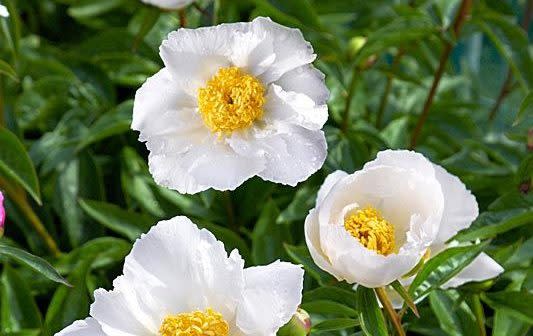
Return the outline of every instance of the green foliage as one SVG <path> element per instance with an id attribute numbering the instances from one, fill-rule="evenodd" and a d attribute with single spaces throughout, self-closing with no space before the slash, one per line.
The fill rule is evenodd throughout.
<path id="1" fill-rule="evenodd" d="M 130 128 L 135 90 L 162 67 L 157 48 L 168 33 L 181 25 L 177 11 L 163 11 L 135 0 L 0 0 L 9 9 L 10 17 L 0 17 L 0 189 L 5 193 L 7 218 L 5 236 L 0 243 L 0 334 L 10 336 L 48 336 L 87 314 L 95 288 L 110 288 L 135 240 L 159 220 L 184 214 L 222 240 L 228 250 L 238 248 L 248 267 L 280 259 L 302 264 L 306 272 L 302 308 L 311 313 L 313 335 L 389 335 L 392 329 L 382 311 L 373 290 L 341 283 L 315 265 L 304 242 L 303 221 L 315 203 L 316 194 L 326 175 L 337 169 L 353 172 L 375 157 L 379 149 L 408 147 L 447 43 L 453 47 L 420 135 L 417 150 L 462 179 L 478 200 L 480 213 L 473 225 L 450 240 L 456 245 L 421 264 L 408 291 L 395 281 L 391 287 L 410 304 L 404 308 L 403 325 L 409 335 L 487 335 L 520 336 L 531 332 L 533 299 L 533 212 L 532 97 L 533 73 L 529 27 L 520 26 L 528 14 L 525 1 L 474 0 L 471 15 L 458 35 L 452 32 L 460 0 L 375 1 L 335 0 L 201 0 L 185 9 L 187 27 L 193 28 L 225 22 L 248 21 L 259 14 L 301 30 L 318 55 L 316 66 L 325 73 L 331 96 L 328 103 L 330 116 L 324 129 L 329 146 L 327 162 L 319 172 L 295 188 L 267 183 L 255 177 L 232 192 L 206 191 L 196 195 L 182 195 L 157 185 L 147 169 L 147 151 Z M 496 280 L 466 284 L 450 291 L 439 288 L 482 252 L 488 253 L 506 269 Z"/>

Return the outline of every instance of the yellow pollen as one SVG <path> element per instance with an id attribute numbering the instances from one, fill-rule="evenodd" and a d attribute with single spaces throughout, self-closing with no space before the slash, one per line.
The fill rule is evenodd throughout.
<path id="1" fill-rule="evenodd" d="M 393 252 L 395 248 L 394 228 L 393 225 L 383 218 L 378 210 L 372 207 L 366 207 L 345 218 L 344 222 L 345 230 L 358 240 L 360 243 L 367 248 L 373 250 L 382 255 L 387 255 Z"/>
<path id="2" fill-rule="evenodd" d="M 228 324 L 220 313 L 215 312 L 211 308 L 207 308 L 204 312 L 200 311 L 195 311 L 191 313 L 182 313 L 174 315 L 170 315 L 165 318 L 160 327 L 159 332 L 160 336 L 227 336 L 229 333 L 229 328 Z"/>
<path id="3" fill-rule="evenodd" d="M 198 98 L 198 106 L 203 120 L 207 127 L 214 133 L 229 134 L 234 131 L 244 129 L 250 127 L 254 121 L 262 117 L 265 100 L 264 96 L 265 90 L 261 82 L 256 78 L 235 67 L 220 68 L 217 73 L 208 81 L 206 86 L 199 89 Z"/>

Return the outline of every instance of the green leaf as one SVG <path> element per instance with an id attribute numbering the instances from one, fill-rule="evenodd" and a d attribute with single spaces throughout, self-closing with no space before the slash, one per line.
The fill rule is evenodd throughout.
<path id="1" fill-rule="evenodd" d="M 305 292 L 303 296 L 303 303 L 323 300 L 328 300 L 337 302 L 350 307 L 355 303 L 357 298 L 355 291 L 336 287 L 328 286 L 320 287 L 310 291 Z"/>
<path id="2" fill-rule="evenodd" d="M 5 256 L 19 262 L 24 264 L 41 274 L 52 281 L 64 284 L 70 286 L 68 282 L 46 261 L 43 259 L 18 248 L 11 246 L 5 244 L 0 242 L 0 256 Z"/>
<path id="3" fill-rule="evenodd" d="M 279 215 L 279 211 L 274 201 L 270 200 L 265 204 L 263 209 L 259 216 L 258 220 L 252 233 L 252 258 L 255 264 L 261 265 L 275 261 L 284 255 L 284 251 L 283 244 L 290 236 L 286 226 L 283 224 L 277 224 L 276 220 Z"/>
<path id="4" fill-rule="evenodd" d="M 355 326 L 359 325 L 359 320 L 355 319 L 343 318 L 336 319 L 329 319 L 325 321 L 321 322 L 317 324 L 312 327 L 312 333 L 317 332 L 315 333 L 322 332 L 331 331 L 342 330 L 355 327 Z"/>
<path id="5" fill-rule="evenodd" d="M 98 142 L 109 137 L 129 131 L 130 129 L 133 107 L 133 101 L 129 100 L 122 103 L 110 112 L 104 114 L 89 127 L 88 132 L 84 135 L 82 140 L 78 145 L 77 150 L 79 151 L 91 144 Z"/>
<path id="6" fill-rule="evenodd" d="M 333 277 L 325 272 L 316 265 L 313 260 L 306 246 L 293 246 L 288 244 L 284 244 L 285 249 L 290 258 L 296 263 L 303 265 L 306 272 L 314 278 L 322 285 L 335 283 L 336 281 Z"/>
<path id="7" fill-rule="evenodd" d="M 461 302 L 461 298 L 453 293 L 438 290 L 430 293 L 429 297 L 430 305 L 438 319 L 442 330 L 451 336 L 478 335 L 478 331 L 473 313 L 465 302 Z"/>
<path id="8" fill-rule="evenodd" d="M 526 117 L 527 116 L 531 117 L 531 116 L 533 112 L 533 91 L 530 91 L 524 98 L 521 103 L 519 109 L 518 113 L 513 123 L 513 127 L 514 126 L 522 122 Z"/>
<path id="9" fill-rule="evenodd" d="M 0 74 L 4 74 L 16 81 L 19 81 L 16 71 L 6 62 L 0 59 Z"/>
<path id="10" fill-rule="evenodd" d="M 322 314 L 341 315 L 347 317 L 358 317 L 358 312 L 354 309 L 342 304 L 333 301 L 325 300 L 316 300 L 318 301 L 313 301 L 301 304 L 301 307 L 309 313 Z"/>
<path id="11" fill-rule="evenodd" d="M 424 296 L 434 289 L 438 288 L 459 273 L 460 271 L 474 260 L 488 244 L 488 241 L 480 244 L 460 247 L 449 248 L 438 254 L 429 260 L 419 272 L 411 284 L 409 290 L 409 294 L 416 300 Z"/>
<path id="12" fill-rule="evenodd" d="M 382 137 L 386 140 L 388 146 L 392 149 L 396 149 L 405 148 L 407 144 L 409 132 L 408 131 L 408 117 L 401 117 L 390 122 L 385 129 L 381 133 Z"/>
<path id="13" fill-rule="evenodd" d="M 499 291 L 501 292 L 483 293 L 482 292 L 481 297 L 483 301 L 496 310 L 502 310 L 514 317 L 528 324 L 533 324 L 533 316 L 532 312 L 533 302 L 533 293 L 526 291 L 515 292 L 511 291 Z"/>
<path id="14" fill-rule="evenodd" d="M 153 218 L 140 214 L 130 212 L 119 207 L 113 204 L 97 201 L 80 199 L 79 201 L 82 209 L 92 218 L 104 226 L 126 237 L 132 241 L 136 239 L 152 225 L 156 222 Z"/>
<path id="15" fill-rule="evenodd" d="M 0 173 L 6 174 L 6 177 L 11 178 L 22 185 L 35 200 L 37 203 L 41 204 L 39 184 L 33 164 L 24 146 L 14 134 L 5 128 L 0 128 Z"/>
<path id="16" fill-rule="evenodd" d="M 40 328 L 42 323 L 42 317 L 28 285 L 24 279 L 10 266 L 6 265 L 3 270 L 0 292 L 0 307 L 1 311 L 0 316 L 0 332 L 11 331 L 19 331 L 28 328 Z"/>
<path id="17" fill-rule="evenodd" d="M 296 221 L 305 219 L 311 208 L 315 205 L 316 199 L 316 195 L 318 188 L 313 187 L 306 185 L 296 191 L 292 201 L 287 207 L 286 209 L 281 212 L 276 222 L 279 223 Z"/>
<path id="18" fill-rule="evenodd" d="M 516 318 L 511 314 L 510 314 L 504 309 L 496 309 L 494 316 L 494 320 L 493 331 L 492 336 L 524 336 L 529 328 L 528 324 Z"/>
<path id="19" fill-rule="evenodd" d="M 356 291 L 357 299 L 357 308 L 359 312 L 359 319 L 361 326 L 361 328 L 366 335 L 371 336 L 387 336 L 388 334 L 384 317 L 377 301 L 377 297 L 373 289 L 367 288 L 362 286 L 358 286 Z"/>
<path id="20" fill-rule="evenodd" d="M 75 18 L 80 19 L 85 19 L 104 14 L 118 7 L 124 3 L 124 0 L 81 0 L 77 2 L 75 6 L 71 6 L 68 11 L 69 15 Z"/>
<path id="21" fill-rule="evenodd" d="M 419 313 L 417 308 L 416 305 L 406 289 L 405 288 L 398 280 L 395 280 L 391 285 L 394 290 L 399 294 L 407 305 L 417 317 L 419 317 Z"/>
<path id="22" fill-rule="evenodd" d="M 533 223 L 533 210 L 527 209 L 514 209 L 502 211 L 482 213 L 469 228 L 460 232 L 450 240 L 455 240 L 462 242 L 472 241 L 478 239 L 486 239 L 495 237 L 497 235 L 524 225 Z"/>

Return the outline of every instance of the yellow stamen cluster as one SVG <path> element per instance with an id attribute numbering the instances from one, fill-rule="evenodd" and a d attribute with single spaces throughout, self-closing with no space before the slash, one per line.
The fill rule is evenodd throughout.
<path id="1" fill-rule="evenodd" d="M 174 315 L 170 315 L 165 318 L 160 327 L 159 332 L 160 336 L 227 336 L 229 333 L 229 328 L 228 324 L 220 313 L 213 311 L 210 307 L 204 311 L 195 311 L 191 313 L 182 313 Z"/>
<path id="2" fill-rule="evenodd" d="M 234 131 L 244 129 L 250 127 L 254 121 L 261 117 L 263 113 L 263 106 L 265 102 L 264 94 L 265 90 L 261 82 L 256 78 L 244 72 L 236 67 L 229 67 L 227 68 L 222 68 L 208 81 L 206 86 L 199 89 L 198 98 L 199 110 L 204 122 L 212 132 L 217 133 L 228 134 Z"/>
<path id="3" fill-rule="evenodd" d="M 344 225 L 346 230 L 354 237 L 359 240 L 362 245 L 369 249 L 373 250 L 382 255 L 387 255 L 393 252 L 395 248 L 394 226 L 382 217 L 378 210 L 372 207 L 367 207 L 357 211 L 349 216 L 345 218 Z"/>

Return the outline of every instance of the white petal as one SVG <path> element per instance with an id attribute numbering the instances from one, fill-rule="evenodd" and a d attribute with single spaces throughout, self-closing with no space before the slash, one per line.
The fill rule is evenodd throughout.
<path id="1" fill-rule="evenodd" d="M 282 121 L 297 125 L 312 130 L 320 130 L 328 119 L 328 109 L 327 105 L 317 105 L 311 98 L 304 94 L 284 91 L 280 86 L 273 84 L 269 87 L 266 97 L 266 102 L 264 108 L 265 113 L 262 119 L 269 124 L 275 121 Z"/>
<path id="2" fill-rule="evenodd" d="M 306 218 L 304 226 L 305 230 L 305 234 L 306 244 L 315 264 L 323 270 L 336 277 L 340 282 L 344 279 L 343 275 L 338 273 L 329 262 L 328 258 L 321 249 L 320 236 L 318 217 L 315 209 L 312 209 Z"/>
<path id="3" fill-rule="evenodd" d="M 305 180 L 322 167 L 327 153 L 327 145 L 323 131 L 311 131 L 304 128 L 287 124 L 277 124 L 266 130 L 255 130 L 244 133 L 235 134 L 226 140 L 236 152 L 245 157 L 265 159 L 265 168 L 257 174 L 265 180 L 294 186 L 298 183 Z"/>
<path id="4" fill-rule="evenodd" d="M 300 266 L 285 262 L 276 261 L 270 265 L 246 268 L 244 272 L 246 287 L 244 293 L 243 300 L 238 307 L 237 318 L 237 325 L 246 335 L 263 336 L 275 335 L 278 329 L 289 321 L 297 309 L 302 297 L 303 281 L 304 272 Z"/>
<path id="5" fill-rule="evenodd" d="M 245 32 L 236 32 L 232 34 L 233 38 L 233 42 L 232 51 L 230 57 L 233 65 L 244 69 L 247 73 L 258 76 L 264 73 L 272 64 L 276 58 L 276 56 L 273 51 L 273 37 L 266 34 L 266 32 L 260 32 L 260 34 L 249 31 Z"/>
<path id="6" fill-rule="evenodd" d="M 84 320 L 80 320 L 76 321 L 59 332 L 54 335 L 56 336 L 106 336 L 102 330 L 100 326 L 96 320 L 92 318 L 87 318 Z"/>
<path id="7" fill-rule="evenodd" d="M 259 17 L 252 21 L 252 29 L 259 35 L 266 31 L 268 35 L 273 36 L 273 50 L 276 56 L 275 60 L 268 70 L 259 77 L 267 84 L 278 79 L 287 72 L 303 65 L 313 62 L 316 56 L 310 43 L 305 40 L 300 30 L 286 27 L 278 24 L 272 21 L 269 18 Z"/>
<path id="8" fill-rule="evenodd" d="M 365 169 L 377 166 L 387 166 L 412 170 L 427 178 L 431 178 L 435 176 L 433 164 L 421 154 L 413 151 L 403 150 L 385 150 L 378 153 L 376 159 L 365 164 L 364 169 Z"/>
<path id="9" fill-rule="evenodd" d="M 327 153 L 327 145 L 323 131 L 313 131 L 297 127 L 288 127 L 287 133 L 283 133 L 269 139 L 265 139 L 262 146 L 265 151 L 266 168 L 257 175 L 265 180 L 293 186 L 305 180 L 321 168 L 325 160 Z"/>
<path id="10" fill-rule="evenodd" d="M 236 152 L 224 143 L 217 139 L 216 135 L 208 134 L 206 139 L 196 142 L 187 149 L 183 154 L 178 151 L 174 153 L 169 152 L 160 154 L 150 153 L 149 162 L 150 171 L 158 184 L 177 190 L 181 193 L 194 193 L 211 187 L 217 190 L 233 190 L 245 181 L 263 170 L 265 166 L 265 159 L 261 157 L 251 159 Z"/>
<path id="11" fill-rule="evenodd" d="M 339 170 L 336 171 L 328 175 L 318 191 L 316 204 L 317 208 L 322 203 L 324 199 L 328 194 L 337 182 L 348 175 L 346 172 Z"/>
<path id="12" fill-rule="evenodd" d="M 95 300 L 90 309 L 90 313 L 98 322 L 101 326 L 103 331 L 108 335 L 121 336 L 126 336 L 149 335 L 157 332 L 158 328 L 158 324 L 157 317 L 151 315 L 149 309 L 135 291 L 131 289 L 136 287 L 133 283 L 122 276 L 118 278 L 114 281 L 114 289 L 110 291 L 102 289 L 97 289 L 94 293 Z M 140 287 L 143 284 L 136 284 Z"/>
<path id="13" fill-rule="evenodd" d="M 479 213 L 477 201 L 470 191 L 466 187 L 459 178 L 449 173 L 443 168 L 437 165 L 434 165 L 437 180 L 440 182 L 444 198 L 444 206 L 443 217 L 435 244 L 443 244 L 461 230 L 469 227 L 477 217 Z"/>
<path id="14" fill-rule="evenodd" d="M 211 186 L 201 184 L 193 177 L 185 169 L 181 167 L 178 156 L 162 155 L 155 155 L 150 152 L 148 159 L 150 172 L 157 184 L 164 186 L 177 191 L 183 194 L 194 194 L 209 189 Z"/>
<path id="15" fill-rule="evenodd" d="M 170 131 L 182 131 L 189 128 L 189 119 L 191 115 L 190 109 L 195 107 L 196 101 L 178 86 L 171 78 L 167 68 L 163 68 L 157 73 L 151 77 L 138 89 L 136 93 L 133 111 L 132 129 L 151 134 L 163 134 Z"/>
<path id="16" fill-rule="evenodd" d="M 187 6 L 191 3 L 195 1 L 193 0 L 141 0 L 142 2 L 156 6 L 165 9 L 179 9 L 183 8 Z"/>
<path id="17" fill-rule="evenodd" d="M 290 91 L 304 94 L 312 99 L 317 105 L 321 105 L 325 104 L 329 98 L 329 91 L 325 83 L 325 77 L 323 73 L 311 65 L 304 65 L 286 73 L 280 78 L 273 83 L 282 87 L 284 91 Z"/>
<path id="18" fill-rule="evenodd" d="M 212 27 L 207 27 L 195 29 L 179 29 L 169 34 L 160 47 L 160 55 L 166 67 L 168 67 L 174 81 L 184 86 L 191 95 L 196 96 L 197 89 L 204 86 L 206 81 L 212 77 L 220 68 L 231 66 L 231 63 L 228 57 L 231 52 L 228 41 L 231 37 L 231 34 L 237 31 L 243 24 L 234 24 L 230 26 L 226 24 Z"/>
<path id="19" fill-rule="evenodd" d="M 495 277 L 502 273 L 504 270 L 500 265 L 485 253 L 481 253 L 478 257 L 476 257 L 472 263 L 467 266 L 457 275 L 442 286 L 445 289 L 450 288 L 454 288 L 460 286 L 465 283 L 473 281 L 482 281 L 490 279 Z"/>
<path id="20" fill-rule="evenodd" d="M 243 271 L 244 263 L 236 250 L 228 257 L 223 244 L 219 241 L 208 231 L 204 229 L 200 230 L 187 217 L 176 217 L 167 221 L 160 222 L 147 233 L 137 240 L 130 254 L 126 259 L 124 270 L 125 277 L 152 287 L 151 291 L 143 293 L 143 300 L 152 311 L 157 313 L 160 320 L 168 314 L 172 314 L 211 307 L 224 315 L 227 320 L 232 320 L 234 311 L 241 298 L 244 287 Z"/>

